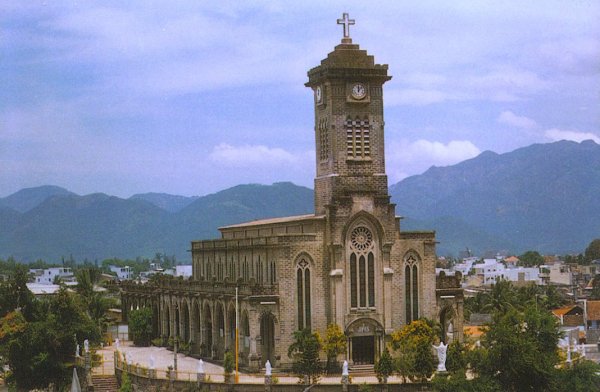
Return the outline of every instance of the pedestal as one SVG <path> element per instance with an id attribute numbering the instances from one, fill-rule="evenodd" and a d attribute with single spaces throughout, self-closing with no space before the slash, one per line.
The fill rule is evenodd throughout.
<path id="1" fill-rule="evenodd" d="M 265 375 L 265 392 L 270 392 L 272 387 L 272 375 Z"/>
<path id="2" fill-rule="evenodd" d="M 343 392 L 347 392 L 349 387 L 348 388 L 349 382 L 349 375 L 342 375 L 341 381 L 342 385 L 342 390 Z"/>

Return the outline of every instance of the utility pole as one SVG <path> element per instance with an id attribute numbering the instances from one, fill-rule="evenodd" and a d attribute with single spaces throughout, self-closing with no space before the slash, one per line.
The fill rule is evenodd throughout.
<path id="1" fill-rule="evenodd" d="M 235 353 L 235 383 L 238 384 L 239 382 L 238 364 L 239 352 L 239 330 L 238 321 L 239 323 L 238 316 L 238 288 L 236 285 L 235 298 Z"/>

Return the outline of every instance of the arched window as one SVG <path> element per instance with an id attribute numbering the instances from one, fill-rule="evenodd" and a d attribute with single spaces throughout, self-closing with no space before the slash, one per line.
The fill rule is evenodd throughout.
<path id="1" fill-rule="evenodd" d="M 310 264 L 305 258 L 301 258 L 297 265 L 296 273 L 297 283 L 297 295 L 298 329 L 301 330 L 305 328 L 311 328 L 311 300 L 310 293 L 311 287 Z"/>
<path id="2" fill-rule="evenodd" d="M 405 276 L 405 293 L 404 291 L 406 307 L 406 322 L 407 324 L 419 318 L 419 281 L 418 274 L 419 262 L 420 260 L 418 255 L 413 252 L 408 252 L 404 259 L 405 266 L 404 270 Z"/>
<path id="3" fill-rule="evenodd" d="M 373 235 L 369 229 L 363 226 L 358 226 L 351 231 L 350 238 L 350 293 L 351 298 L 350 300 L 352 308 L 375 308 L 375 263 Z"/>

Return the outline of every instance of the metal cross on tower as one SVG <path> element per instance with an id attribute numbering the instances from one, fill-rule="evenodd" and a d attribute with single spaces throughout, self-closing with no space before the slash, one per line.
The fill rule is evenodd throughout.
<path id="1" fill-rule="evenodd" d="M 350 25 L 355 25 L 355 20 L 351 19 L 349 19 L 348 13 L 343 13 L 342 19 L 337 19 L 337 24 L 343 25 L 344 33 L 344 38 L 349 38 L 349 29 Z"/>

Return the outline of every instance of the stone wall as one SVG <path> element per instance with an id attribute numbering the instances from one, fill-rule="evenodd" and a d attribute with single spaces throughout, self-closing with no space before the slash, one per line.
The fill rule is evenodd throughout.
<path id="1" fill-rule="evenodd" d="M 206 383 L 198 384 L 194 382 L 178 381 L 171 381 L 164 379 L 152 379 L 129 373 L 129 376 L 135 391 L 153 392 L 164 391 L 189 391 L 194 390 L 207 392 L 212 391 L 269 392 L 263 384 L 240 384 Z M 429 384 L 388 384 L 388 392 L 425 392 L 433 390 Z M 303 392 L 306 386 L 298 384 L 275 384 L 271 386 L 270 392 Z M 338 384 L 320 384 L 315 386 L 310 389 L 311 392 L 334 392 L 343 390 L 342 383 Z M 348 384 L 348 392 L 358 392 L 362 384 Z M 383 390 L 382 386 L 376 384 L 372 386 L 373 392 Z M 116 375 L 120 384 L 122 370 L 115 368 Z"/>

